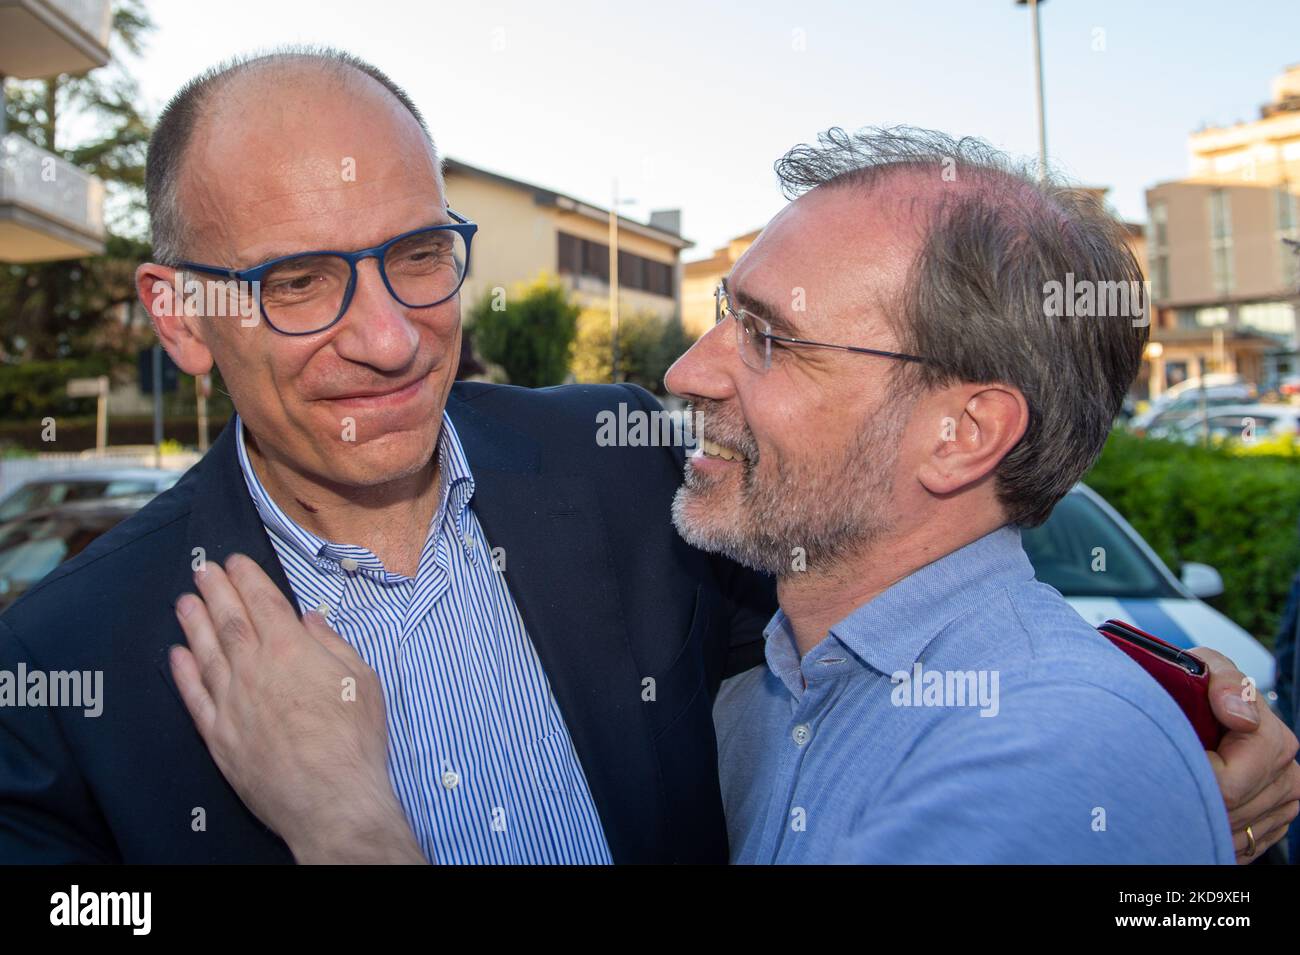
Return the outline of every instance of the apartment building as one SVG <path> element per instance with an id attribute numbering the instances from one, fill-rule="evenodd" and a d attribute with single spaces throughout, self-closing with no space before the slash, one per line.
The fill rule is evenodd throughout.
<path id="1" fill-rule="evenodd" d="M 1205 370 L 1239 373 L 1267 388 L 1297 368 L 1297 343 L 1300 338 L 1300 257 L 1283 239 L 1300 240 L 1300 66 L 1288 67 L 1273 83 L 1271 100 L 1260 108 L 1258 118 L 1227 127 L 1203 129 L 1189 136 L 1190 174 L 1186 179 L 1158 184 L 1147 191 L 1149 275 L 1155 309 L 1152 339 L 1161 367 L 1154 390 Z"/>
<path id="2" fill-rule="evenodd" d="M 0 108 L 0 262 L 24 263 L 83 257 L 103 253 L 104 232 L 103 211 L 104 185 L 99 179 L 4 128 L 4 113 Z M 109 0 L 0 0 L 0 78 L 41 79 L 64 74 L 79 74 L 107 64 L 110 58 L 111 8 Z"/>

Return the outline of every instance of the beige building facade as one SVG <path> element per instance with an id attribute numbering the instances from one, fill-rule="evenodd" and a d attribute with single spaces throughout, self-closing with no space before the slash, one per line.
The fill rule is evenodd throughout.
<path id="1" fill-rule="evenodd" d="M 735 263 L 756 240 L 762 230 L 756 229 L 730 240 L 726 245 L 717 248 L 710 257 L 684 264 L 682 290 L 682 305 L 683 327 L 691 338 L 698 339 L 712 327 L 715 321 L 715 291 L 724 276 L 728 274 Z"/>
<path id="2" fill-rule="evenodd" d="M 443 166 L 449 207 L 479 225 L 472 248 L 469 274 L 461 295 L 467 311 L 495 289 L 533 281 L 541 272 L 559 277 L 582 307 L 609 308 L 609 211 L 545 188 L 497 174 L 448 158 Z M 653 213 L 650 224 L 619 216 L 618 239 L 619 313 L 652 312 L 667 320 L 677 320 L 681 314 L 682 276 L 680 253 L 693 244 L 680 235 L 680 215 L 675 212 Z"/>

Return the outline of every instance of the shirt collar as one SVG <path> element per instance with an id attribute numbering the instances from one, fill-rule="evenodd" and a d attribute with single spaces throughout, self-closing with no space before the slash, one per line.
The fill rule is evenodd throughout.
<path id="1" fill-rule="evenodd" d="M 1022 547 L 1020 529 L 1008 524 L 917 570 L 858 608 L 832 627 L 830 633 L 849 650 L 874 669 L 886 676 L 911 667 L 920 657 L 927 645 L 955 619 L 984 607 L 990 595 L 1013 583 L 1033 580 L 1034 570 Z"/>
<path id="2" fill-rule="evenodd" d="M 990 594 L 1010 584 L 1033 579 L 1035 572 L 1022 546 L 1019 528 L 1008 524 L 915 571 L 847 615 L 832 627 L 827 638 L 800 660 L 792 629 L 783 611 L 779 610 L 765 629 L 767 665 L 797 699 L 802 696 L 806 676 L 817 673 L 822 664 L 841 664 L 845 649 L 883 675 L 909 670 L 932 640 L 954 620 L 983 606 Z"/>
<path id="3" fill-rule="evenodd" d="M 247 452 L 242 419 L 236 414 L 235 427 L 236 444 L 240 468 L 259 517 L 267 530 L 314 564 L 323 558 L 334 560 L 351 556 L 361 568 L 383 571 L 382 563 L 368 551 L 355 545 L 333 543 L 308 531 L 287 515 L 271 497 L 258 477 Z M 461 536 L 465 533 L 464 514 L 474 493 L 475 485 L 460 439 L 450 418 L 444 410 L 438 444 L 440 486 L 439 503 L 430 529 L 439 527 L 449 508 L 455 517 Z"/>

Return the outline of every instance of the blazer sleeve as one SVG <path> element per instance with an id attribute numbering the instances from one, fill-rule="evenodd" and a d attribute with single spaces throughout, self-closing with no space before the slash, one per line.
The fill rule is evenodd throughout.
<path id="1" fill-rule="evenodd" d="M 7 700 L 0 707 L 0 864 L 60 864 L 113 863 L 118 861 L 102 817 L 76 765 L 53 710 L 49 706 L 20 707 Z M 40 669 L 13 629 L 0 619 L 0 670 L 16 684 L 19 663 L 25 663 L 28 672 Z"/>
<path id="2" fill-rule="evenodd" d="M 714 579 L 725 604 L 724 612 L 728 619 L 728 640 L 720 672 L 710 666 L 709 679 L 709 693 L 714 697 L 721 681 L 763 663 L 765 658 L 763 631 L 778 608 L 775 579 L 748 569 L 721 555 L 708 554 Z M 641 409 L 650 412 L 662 410 L 662 406 L 654 395 L 639 386 L 625 383 L 621 386 L 631 393 Z M 685 454 L 683 448 L 675 445 L 663 449 L 671 456 L 675 473 L 680 475 L 684 472 Z"/>

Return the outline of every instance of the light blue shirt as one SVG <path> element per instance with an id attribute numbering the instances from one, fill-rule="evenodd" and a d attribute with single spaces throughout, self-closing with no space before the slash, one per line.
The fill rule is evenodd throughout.
<path id="1" fill-rule="evenodd" d="M 610 854 L 585 776 L 543 668 L 471 505 L 475 482 L 452 422 L 444 412 L 439 443 L 441 493 L 414 578 L 390 572 L 373 552 L 359 546 L 330 542 L 313 535 L 291 520 L 267 494 L 247 456 L 241 420 L 236 423 L 239 461 L 249 491 L 302 611 L 324 608 L 329 623 L 379 675 L 385 694 L 389 739 L 388 766 L 397 797 L 427 857 L 441 863 L 609 863 Z"/>
<path id="2" fill-rule="evenodd" d="M 1037 580 L 1014 527 L 1005 527 L 927 565 L 852 612 L 801 660 L 784 614 L 778 613 L 766 630 L 766 663 L 724 683 L 715 705 L 722 789 L 734 863 L 1234 863 L 1226 810 L 1209 763 L 1188 721 L 1158 684 L 1075 613 L 1057 591 Z"/>

